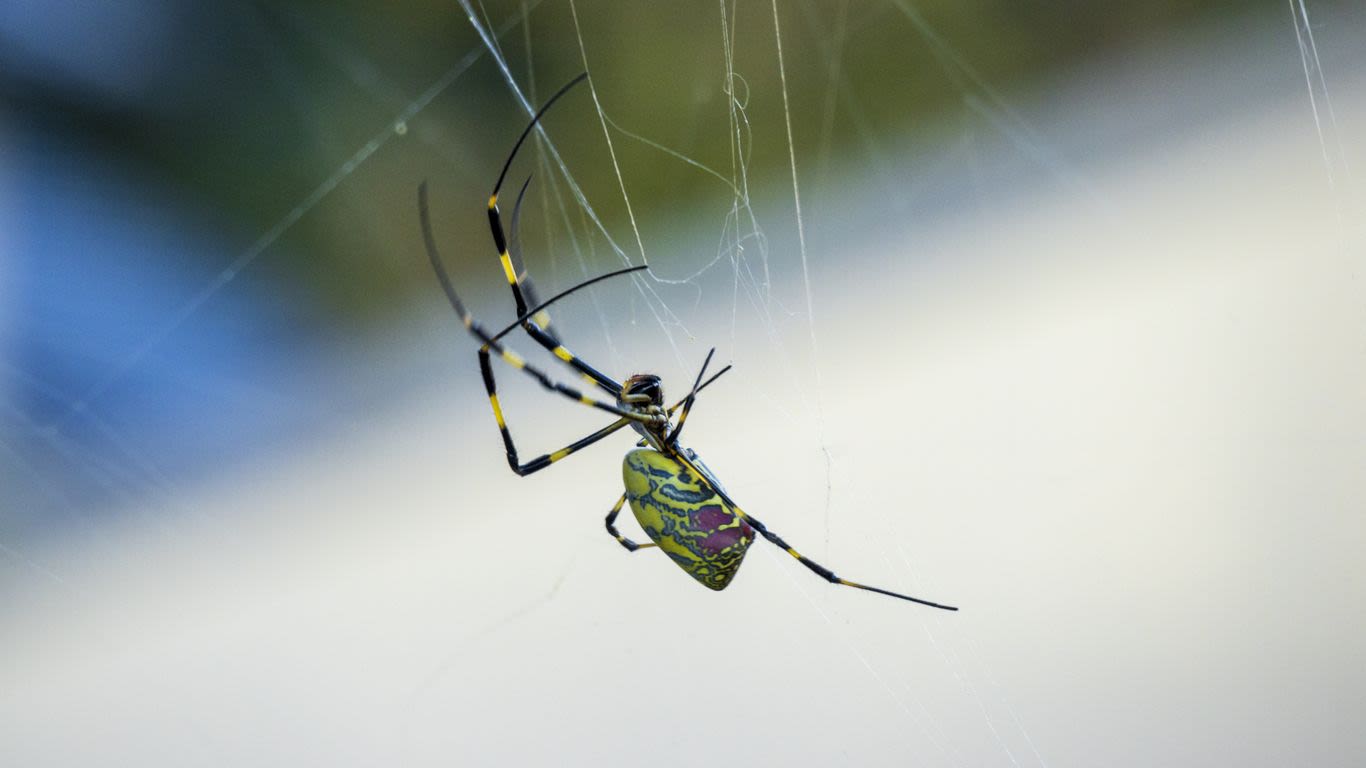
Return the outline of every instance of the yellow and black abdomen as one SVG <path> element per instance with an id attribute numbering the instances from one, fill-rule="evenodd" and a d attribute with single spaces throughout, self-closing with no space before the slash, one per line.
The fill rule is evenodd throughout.
<path id="1" fill-rule="evenodd" d="M 641 448 L 629 452 L 624 459 L 623 472 L 627 498 L 638 522 L 650 539 L 686 572 L 708 588 L 721 591 L 731 582 L 755 536 L 755 530 L 730 508 L 712 486 L 713 481 L 700 476 L 689 467 L 656 450 Z"/>

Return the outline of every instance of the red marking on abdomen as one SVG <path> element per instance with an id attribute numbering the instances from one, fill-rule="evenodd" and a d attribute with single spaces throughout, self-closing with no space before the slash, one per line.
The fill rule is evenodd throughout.
<path id="1" fill-rule="evenodd" d="M 714 530 L 728 524 L 734 520 L 734 515 L 718 505 L 708 505 L 698 509 L 695 515 L 695 523 L 699 530 Z"/>
<path id="2" fill-rule="evenodd" d="M 715 555 L 733 546 L 747 535 L 740 525 L 732 528 L 716 531 L 705 537 L 699 542 L 699 546 L 710 555 Z"/>

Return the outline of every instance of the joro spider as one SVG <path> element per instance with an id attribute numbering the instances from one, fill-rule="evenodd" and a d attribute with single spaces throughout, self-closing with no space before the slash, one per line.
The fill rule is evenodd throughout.
<path id="1" fill-rule="evenodd" d="M 739 507 L 693 450 L 681 446 L 679 438 L 698 393 L 730 369 L 730 365 L 703 381 L 715 349 L 708 354 L 687 397 L 665 408 L 660 377 L 650 374 L 635 374 L 620 383 L 570 352 L 551 329 L 545 309 L 562 298 L 600 281 L 649 268 L 645 265 L 614 271 L 580 283 L 542 302 L 509 244 L 498 209 L 499 191 L 522 144 L 547 110 L 562 96 L 588 76 L 584 72 L 557 91 L 533 117 L 508 156 L 488 201 L 488 217 L 495 245 L 516 305 L 518 319 L 493 335 L 477 322 L 459 297 L 438 253 L 432 233 L 425 180 L 419 187 L 419 214 L 427 253 L 444 292 L 466 328 L 481 344 L 478 355 L 482 376 L 511 469 L 520 476 L 534 473 L 629 426 L 641 437 L 637 448 L 626 453 L 623 466 L 624 492 L 605 517 L 606 530 L 629 552 L 657 546 L 688 574 L 709 589 L 722 590 L 730 584 L 757 533 L 827 581 L 945 610 L 956 608 L 839 578 L 834 572 L 799 553 L 763 523 Z M 558 450 L 521 463 L 498 399 L 491 361 L 493 354 L 538 382 L 543 387 L 575 402 L 618 416 L 612 423 Z M 501 339 L 518 328 L 589 383 L 614 399 L 607 403 L 555 380 L 504 345 Z M 639 544 L 621 535 L 614 524 L 626 501 L 652 543 Z M 514 204 L 511 227 L 515 239 L 527 177 Z"/>

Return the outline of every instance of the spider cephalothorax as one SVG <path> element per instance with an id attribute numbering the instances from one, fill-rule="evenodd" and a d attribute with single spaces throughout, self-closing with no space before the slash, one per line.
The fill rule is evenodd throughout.
<path id="1" fill-rule="evenodd" d="M 437 252 L 428 209 L 425 183 L 419 187 L 419 209 L 424 240 L 430 261 L 451 304 L 468 331 L 481 343 L 478 354 L 483 380 L 511 469 L 519 475 L 535 473 L 629 426 L 643 439 L 624 461 L 623 474 L 626 490 L 605 518 L 606 530 L 628 551 L 657 547 L 699 582 L 717 591 L 728 586 L 752 541 L 759 535 L 829 582 L 949 610 L 954 608 L 839 578 L 832 571 L 802 555 L 758 520 L 738 507 L 693 450 L 680 446 L 679 438 L 698 393 L 731 367 L 704 378 L 713 354 L 709 353 L 687 397 L 666 408 L 659 376 L 638 373 L 620 383 L 571 352 L 551 329 L 544 310 L 556 301 L 599 281 L 648 269 L 645 265 L 630 267 L 584 281 L 545 301 L 538 301 L 526 271 L 517 261 L 515 239 L 505 235 L 498 206 L 500 189 L 518 149 L 549 106 L 573 86 L 587 77 L 584 73 L 557 92 L 536 115 L 513 147 L 488 201 L 488 216 L 495 244 L 516 305 L 518 319 L 498 333 L 490 333 L 474 317 L 459 298 Z M 615 421 L 561 449 L 522 462 L 499 402 L 492 362 L 497 359 L 529 376 L 546 389 L 574 402 L 617 416 Z M 599 394 L 598 398 L 563 383 L 503 345 L 501 338 L 520 329 L 578 375 Z M 627 501 L 651 542 L 639 545 L 617 532 L 615 520 Z M 512 228 L 515 237 L 524 184 L 513 209 Z"/>
<path id="2" fill-rule="evenodd" d="M 661 447 L 668 440 L 669 418 L 664 406 L 663 387 L 659 376 L 651 374 L 637 374 L 628 377 L 622 386 L 618 400 L 621 407 L 652 418 L 650 422 L 636 422 L 632 424 L 634 430 L 655 447 Z"/>
<path id="3" fill-rule="evenodd" d="M 637 374 L 629 377 L 623 385 L 620 398 L 621 402 L 643 405 L 663 406 L 663 389 L 660 377 L 652 374 Z"/>

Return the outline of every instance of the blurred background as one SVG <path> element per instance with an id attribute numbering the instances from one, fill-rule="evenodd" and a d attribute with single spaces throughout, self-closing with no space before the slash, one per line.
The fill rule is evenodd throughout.
<path id="1" fill-rule="evenodd" d="M 1358 180 L 1366 132 L 1366 12 L 1356 3 L 805 0 L 777 3 L 440 2 L 187 4 L 12 1 L 0 9 L 0 724 L 0 758 L 6 765 L 579 764 L 1016 765 L 1359 765 L 1366 756 L 1366 602 L 1366 397 L 1365 209 Z M 627 556 L 600 528 L 620 489 L 621 436 L 524 480 L 507 471 L 473 353 L 425 261 L 415 188 L 428 181 L 437 237 L 458 288 L 489 327 L 515 317 L 483 208 L 528 111 L 585 68 L 592 78 L 557 105 L 510 171 L 503 210 L 530 174 L 518 239 L 542 294 L 627 264 L 650 263 L 646 278 L 606 281 L 554 307 L 552 319 L 572 350 L 615 377 L 655 371 L 681 396 L 710 348 L 736 368 L 701 396 L 687 435 L 739 502 L 807 554 L 849 578 L 964 607 L 949 615 L 827 585 L 761 544 L 729 591 L 703 591 L 650 550 Z M 500 392 L 524 459 L 552 451 L 604 422 L 500 367 Z"/>

